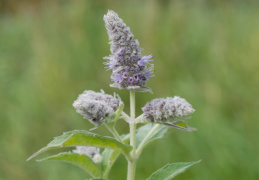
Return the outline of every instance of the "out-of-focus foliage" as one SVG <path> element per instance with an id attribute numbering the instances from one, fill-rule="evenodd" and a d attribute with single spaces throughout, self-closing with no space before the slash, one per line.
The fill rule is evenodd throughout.
<path id="1" fill-rule="evenodd" d="M 98 91 L 103 88 L 107 93 L 118 92 L 123 100 L 128 111 L 129 96 L 126 90 L 120 90 L 109 87 L 109 72 L 104 70 L 103 57 L 109 54 L 108 38 L 102 18 L 109 8 L 116 11 L 127 24 L 144 49 L 143 55 L 154 54 L 156 76 L 147 83 L 155 94 L 137 93 L 137 114 L 141 113 L 140 108 L 148 101 L 154 98 L 178 95 L 187 99 L 196 110 L 189 124 L 199 130 L 191 133 L 172 129 L 165 138 L 154 143 L 145 150 L 138 161 L 137 179 L 146 179 L 153 172 L 169 162 L 197 161 L 202 158 L 202 162 L 178 177 L 184 180 L 191 179 L 199 180 L 240 179 L 259 180 L 258 136 L 259 128 L 259 100 L 259 55 L 258 51 L 259 43 L 259 4 L 254 1 L 215 1 L 209 3 L 205 1 L 186 1 L 182 0 L 166 1 L 151 0 L 139 1 L 98 1 L 76 0 L 74 1 L 50 1 L 27 4 L 15 9 L 13 14 L 3 10 L 0 14 L 0 157 L 0 180 L 26 179 L 53 180 L 85 179 L 87 177 L 83 171 L 71 165 L 54 162 L 39 163 L 32 161 L 25 161 L 31 154 L 51 141 L 53 137 L 60 135 L 64 132 L 76 129 L 88 129 L 93 126 L 75 112 L 72 103 L 84 89 Z M 126 178 L 126 160 L 121 156 L 111 171 L 111 180 Z M 121 133 L 128 133 L 127 123 L 121 122 L 117 125 Z M 104 127 L 95 131 L 102 134 L 108 134 Z"/>

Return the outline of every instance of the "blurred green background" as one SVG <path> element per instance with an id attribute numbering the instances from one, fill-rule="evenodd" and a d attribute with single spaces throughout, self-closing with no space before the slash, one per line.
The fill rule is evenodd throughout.
<path id="1" fill-rule="evenodd" d="M 137 93 L 137 114 L 141 113 L 140 109 L 146 102 L 158 97 L 165 97 L 177 95 L 186 98 L 196 110 L 189 124 L 199 130 L 191 133 L 173 129 L 161 140 L 149 145 L 138 161 L 136 180 L 145 179 L 154 171 L 170 162 L 178 162 L 202 160 L 199 164 L 180 175 L 175 179 L 190 180 L 217 180 L 221 179 L 252 180 L 259 180 L 259 120 L 259 2 L 249 1 L 155 0 L 108 1 L 94 0 L 54 0 L 50 1 L 30 0 L 17 1 L 13 0 L 1 0 L 0 5 L 0 138 L 0 180 L 59 180 L 84 179 L 88 177 L 82 170 L 69 164 L 53 161 L 38 163 L 33 160 L 29 162 L 25 161 L 30 155 L 64 132 L 76 129 L 87 129 L 94 127 L 76 113 L 71 103 L 85 90 L 99 90 L 104 89 L 106 93 L 118 92 L 126 105 L 126 112 L 128 112 L 129 95 L 127 91 L 111 88 L 109 78 L 110 72 L 104 70 L 103 57 L 110 54 L 107 36 L 102 17 L 110 9 L 114 10 L 128 25 L 144 50 L 143 55 L 155 55 L 155 77 L 148 82 L 154 93 Z M 112 170 L 110 180 L 126 179 L 126 160 L 121 156 Z M 117 128 L 120 133 L 128 133 L 127 124 L 119 121 Z M 109 135 L 106 129 L 102 127 L 94 132 Z"/>

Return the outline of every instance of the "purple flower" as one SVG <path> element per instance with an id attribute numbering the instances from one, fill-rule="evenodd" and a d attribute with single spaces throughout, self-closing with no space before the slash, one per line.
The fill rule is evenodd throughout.
<path id="1" fill-rule="evenodd" d="M 121 48 L 117 54 L 118 55 L 120 56 L 124 54 L 125 50 L 124 48 Z"/>
<path id="2" fill-rule="evenodd" d="M 128 80 L 128 82 L 132 84 L 134 82 L 134 78 L 133 77 L 129 77 Z"/>
<path id="3" fill-rule="evenodd" d="M 133 79 L 134 77 L 134 81 L 138 81 L 139 79 L 139 73 L 135 73 L 137 74 L 134 74 Z"/>
<path id="4" fill-rule="evenodd" d="M 129 61 L 130 59 L 130 58 L 127 54 L 124 58 L 125 61 Z"/>
<path id="5" fill-rule="evenodd" d="M 120 83 L 124 80 L 123 79 L 122 75 L 117 73 L 118 74 L 114 74 L 115 76 L 115 81 L 119 83 Z"/>
<path id="6" fill-rule="evenodd" d="M 129 76 L 127 72 L 123 72 L 122 76 L 124 79 L 128 79 Z"/>
<path id="7" fill-rule="evenodd" d="M 110 70 L 112 70 L 111 80 L 113 81 L 112 87 L 123 89 L 134 89 L 140 91 L 152 91 L 146 87 L 146 81 L 152 77 L 153 69 L 153 65 L 150 64 L 150 58 L 153 58 L 153 56 L 141 56 L 141 48 L 139 48 L 139 44 L 138 40 L 134 40 L 133 37 L 134 37 L 130 30 L 122 20 L 118 16 L 115 12 L 109 10 L 107 14 L 104 17 L 105 26 L 107 30 L 111 46 L 110 48 L 111 52 L 111 55 L 105 58 L 108 62 L 104 64 L 108 65 Z"/>
<path id="8" fill-rule="evenodd" d="M 148 56 L 144 56 L 138 61 L 138 65 L 141 66 L 145 66 L 147 62 L 148 64 L 149 62 L 154 60 L 149 60 L 149 59 L 154 57 L 150 55 Z"/>
<path id="9" fill-rule="evenodd" d="M 145 75 L 146 78 L 148 79 L 152 77 L 151 73 L 149 72 L 151 71 L 147 71 Z"/>

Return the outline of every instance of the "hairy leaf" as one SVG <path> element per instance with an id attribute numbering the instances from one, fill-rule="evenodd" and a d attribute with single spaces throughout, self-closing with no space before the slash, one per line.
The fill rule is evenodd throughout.
<path id="1" fill-rule="evenodd" d="M 198 162 L 184 162 L 168 164 L 158 170 L 151 175 L 147 180 L 159 180 L 157 179 L 169 180 L 173 178 L 177 175 L 183 172 L 190 167 L 200 162 L 201 161 L 196 161 Z"/>
<path id="2" fill-rule="evenodd" d="M 41 149 L 26 160 L 29 160 L 38 155 L 48 150 L 60 148 L 64 147 L 85 146 L 91 146 L 108 148 L 120 151 L 121 152 L 126 155 L 133 149 L 130 145 L 123 144 L 115 140 L 114 138 L 102 136 L 86 131 L 82 130 L 81 130 L 77 130 L 73 131 L 67 132 L 62 135 L 57 137 L 52 141 L 45 147 Z"/>
<path id="3" fill-rule="evenodd" d="M 103 177 L 107 177 L 114 163 L 120 154 L 120 152 L 118 151 L 114 151 L 116 150 L 106 148 L 103 152 L 102 155 L 102 167 Z"/>
<path id="4" fill-rule="evenodd" d="M 82 155 L 75 153 L 69 152 L 66 152 L 47 157 L 43 159 L 37 160 L 39 161 L 52 160 L 56 160 L 63 161 L 69 163 L 70 163 L 79 167 L 86 171 L 89 174 L 93 177 L 95 178 L 97 177 L 101 177 L 101 172 L 99 168 L 92 160 L 92 159 L 87 156 L 83 154 Z"/>
<path id="5" fill-rule="evenodd" d="M 139 128 L 137 133 L 136 136 L 136 145 L 138 148 L 138 146 L 143 140 L 151 131 L 156 124 L 149 124 L 151 123 L 147 124 Z M 151 142 L 156 140 L 162 138 L 167 131 L 168 130 L 168 126 L 162 125 L 160 126 L 159 126 L 145 144 L 146 145 Z"/>
<path id="6" fill-rule="evenodd" d="M 107 177 L 114 163 L 117 159 L 119 157 L 120 153 L 119 151 L 114 151 L 116 150 L 106 148 L 102 153 L 102 159 L 103 157 L 102 164 L 102 169 L 103 177 Z M 128 135 L 124 135 L 121 137 L 125 143 L 128 143 L 129 139 L 129 133 Z"/>

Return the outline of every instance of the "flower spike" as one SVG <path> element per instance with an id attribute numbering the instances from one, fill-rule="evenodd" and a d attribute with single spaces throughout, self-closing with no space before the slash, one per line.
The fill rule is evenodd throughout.
<path id="1" fill-rule="evenodd" d="M 155 99 L 150 102 L 147 103 L 142 109 L 144 113 L 143 120 L 147 121 L 148 122 L 162 123 L 175 122 L 178 120 L 182 120 L 187 118 L 191 114 L 195 111 L 189 103 L 184 99 L 177 96 L 173 98 L 169 97 L 165 98 L 159 98 Z"/>
<path id="2" fill-rule="evenodd" d="M 150 75 L 153 73 L 153 66 L 150 62 L 153 57 L 150 55 L 141 57 L 141 48 L 139 48 L 139 44 L 138 40 L 133 40 L 133 35 L 130 30 L 123 21 L 123 20 L 119 18 L 117 14 L 113 11 L 109 10 L 107 14 L 104 17 L 105 26 L 107 30 L 110 42 L 111 47 L 110 49 L 112 54 L 107 57 L 103 57 L 108 61 L 104 64 L 108 66 L 108 69 L 112 70 L 111 79 L 114 83 L 110 86 L 122 89 L 134 89 L 140 91 L 148 91 L 152 92 L 150 88 L 146 87 L 146 83 L 148 79 L 149 79 L 154 75 Z"/>
<path id="3" fill-rule="evenodd" d="M 74 101 L 73 105 L 76 109 L 77 112 L 82 115 L 92 123 L 96 125 L 96 126 L 100 126 L 104 121 L 112 117 L 114 114 L 120 107 L 123 103 L 118 95 L 114 94 L 114 96 L 110 95 L 104 93 L 104 91 L 101 91 L 101 93 L 88 90 L 79 95 L 78 100 Z"/>

